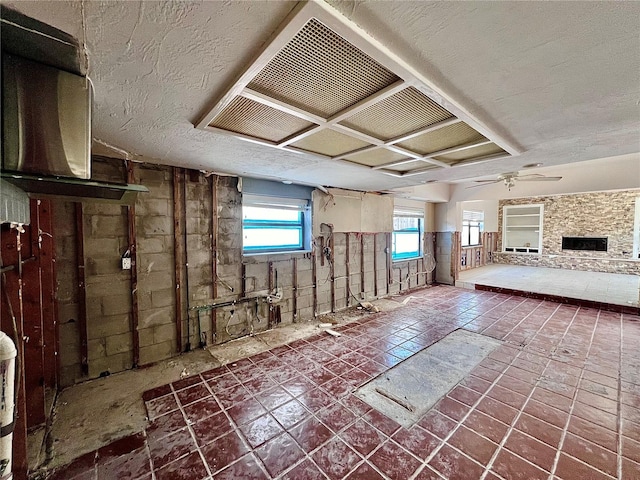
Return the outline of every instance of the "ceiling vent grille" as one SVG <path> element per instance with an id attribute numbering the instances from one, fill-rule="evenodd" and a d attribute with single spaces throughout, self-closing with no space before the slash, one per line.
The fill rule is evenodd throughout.
<path id="1" fill-rule="evenodd" d="M 491 159 L 520 154 L 518 150 L 471 115 L 436 86 L 324 3 L 313 1 L 299 4 L 263 51 L 244 73 L 218 100 L 214 107 L 198 122 L 197 127 L 214 132 L 228 134 L 280 149 L 313 154 L 399 177 Z"/>

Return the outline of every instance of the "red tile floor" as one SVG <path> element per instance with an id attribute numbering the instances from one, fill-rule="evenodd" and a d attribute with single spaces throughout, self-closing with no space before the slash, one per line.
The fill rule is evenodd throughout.
<path id="1" fill-rule="evenodd" d="M 79 479 L 199 480 L 204 479 L 460 479 L 640 479 L 640 317 L 501 294 L 440 286 L 415 293 L 407 306 L 339 327 L 341 338 L 319 334 L 144 393 L 150 424 L 144 433 L 121 440 L 77 460 L 54 478 Z M 458 328 L 463 328 L 504 340 L 504 344 L 498 348 L 408 430 L 358 400 L 351 392 L 357 387 Z"/>

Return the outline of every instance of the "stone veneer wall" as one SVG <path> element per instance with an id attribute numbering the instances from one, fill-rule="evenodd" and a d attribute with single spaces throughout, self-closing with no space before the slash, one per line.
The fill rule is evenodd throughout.
<path id="1" fill-rule="evenodd" d="M 182 295 L 180 307 L 176 308 L 176 278 L 180 272 L 188 276 L 188 306 L 239 300 L 244 286 L 245 298 L 269 291 L 269 265 L 284 296 L 279 303 L 282 324 L 315 321 L 315 314 L 331 312 L 331 263 L 316 256 L 315 291 L 312 253 L 301 253 L 242 256 L 242 199 L 236 177 L 208 176 L 196 171 L 188 171 L 177 187 L 173 168 L 137 163 L 133 167 L 135 182 L 146 186 L 150 192 L 137 195 L 135 223 L 137 247 L 137 307 L 139 351 L 139 365 L 150 364 L 179 354 L 177 336 L 177 313 L 182 310 L 181 345 L 197 348 L 203 338 L 209 346 L 266 329 L 270 306 L 263 300 L 237 303 L 210 311 L 187 311 L 187 299 Z M 54 230 L 57 260 L 57 294 L 60 329 L 61 386 L 132 368 L 134 356 L 131 272 L 121 269 L 121 255 L 129 248 L 127 206 L 82 199 L 84 238 L 76 238 L 74 198 L 54 198 Z M 387 232 L 337 233 L 333 233 L 334 305 L 337 311 L 357 304 L 355 297 L 367 300 L 409 290 L 433 282 L 433 275 L 420 273 L 428 261 L 414 260 L 393 263 L 387 272 Z M 88 375 L 83 375 L 78 324 L 80 290 L 78 286 L 76 254 L 79 242 L 83 242 L 86 279 L 86 315 L 88 335 Z M 124 173 L 119 161 L 93 161 L 101 180 L 123 181 Z M 174 207 L 179 210 L 181 228 L 186 228 L 187 270 L 183 258 L 175 259 L 176 223 Z M 425 258 L 435 255 L 432 235 L 425 237 Z M 186 192 L 186 206 L 173 196 L 176 189 Z M 218 277 L 214 294 L 213 264 L 215 260 Z M 316 245 L 320 244 L 319 232 L 314 232 Z M 294 258 L 297 271 L 297 281 L 294 285 Z M 187 284 L 183 275 L 182 291 L 186 293 Z M 315 214 L 323 205 L 313 205 Z M 349 283 L 345 276 L 349 262 Z M 314 293 L 318 301 L 314 313 Z M 298 294 L 294 309 L 294 290 Z M 212 251 L 215 236 L 216 256 Z M 213 195 L 217 206 L 213 212 Z M 325 231 L 323 241 L 329 241 Z"/>
<path id="2" fill-rule="evenodd" d="M 570 269 L 611 273 L 640 274 L 640 262 L 632 258 L 634 219 L 636 198 L 640 196 L 640 189 L 614 192 L 605 192 L 535 197 L 503 200 L 499 201 L 498 223 L 499 227 L 498 250 L 494 256 L 495 263 Z M 544 204 L 542 250 L 541 255 L 533 254 L 516 254 L 502 252 L 503 210 L 504 205 Z M 581 236 L 608 237 L 608 252 L 562 250 L 562 236 Z"/>

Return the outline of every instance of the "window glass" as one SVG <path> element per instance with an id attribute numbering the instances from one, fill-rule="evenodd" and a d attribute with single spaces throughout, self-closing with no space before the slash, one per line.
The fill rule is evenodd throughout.
<path id="1" fill-rule="evenodd" d="M 309 215 L 309 209 L 302 207 L 294 207 L 287 205 L 277 205 L 276 199 L 271 207 L 266 205 L 256 206 L 250 205 L 250 197 L 248 203 L 243 205 L 243 220 L 242 224 L 243 242 L 243 252 L 248 253 L 262 253 L 295 250 L 303 250 L 305 246 L 305 236 L 311 235 L 306 226 L 305 215 Z"/>
<path id="2" fill-rule="evenodd" d="M 394 216 L 393 225 L 394 223 L 394 231 L 392 237 L 392 260 L 399 260 L 420 257 L 422 253 L 422 219 L 413 217 Z"/>

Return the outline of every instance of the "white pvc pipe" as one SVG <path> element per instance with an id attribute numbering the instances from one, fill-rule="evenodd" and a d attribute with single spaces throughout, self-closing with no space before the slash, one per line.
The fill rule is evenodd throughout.
<path id="1" fill-rule="evenodd" d="M 3 332 L 0 332 L 0 480 L 10 480 L 13 478 L 12 471 L 12 446 L 14 414 L 14 404 L 15 360 L 17 353 L 16 347 L 10 337 Z"/>

